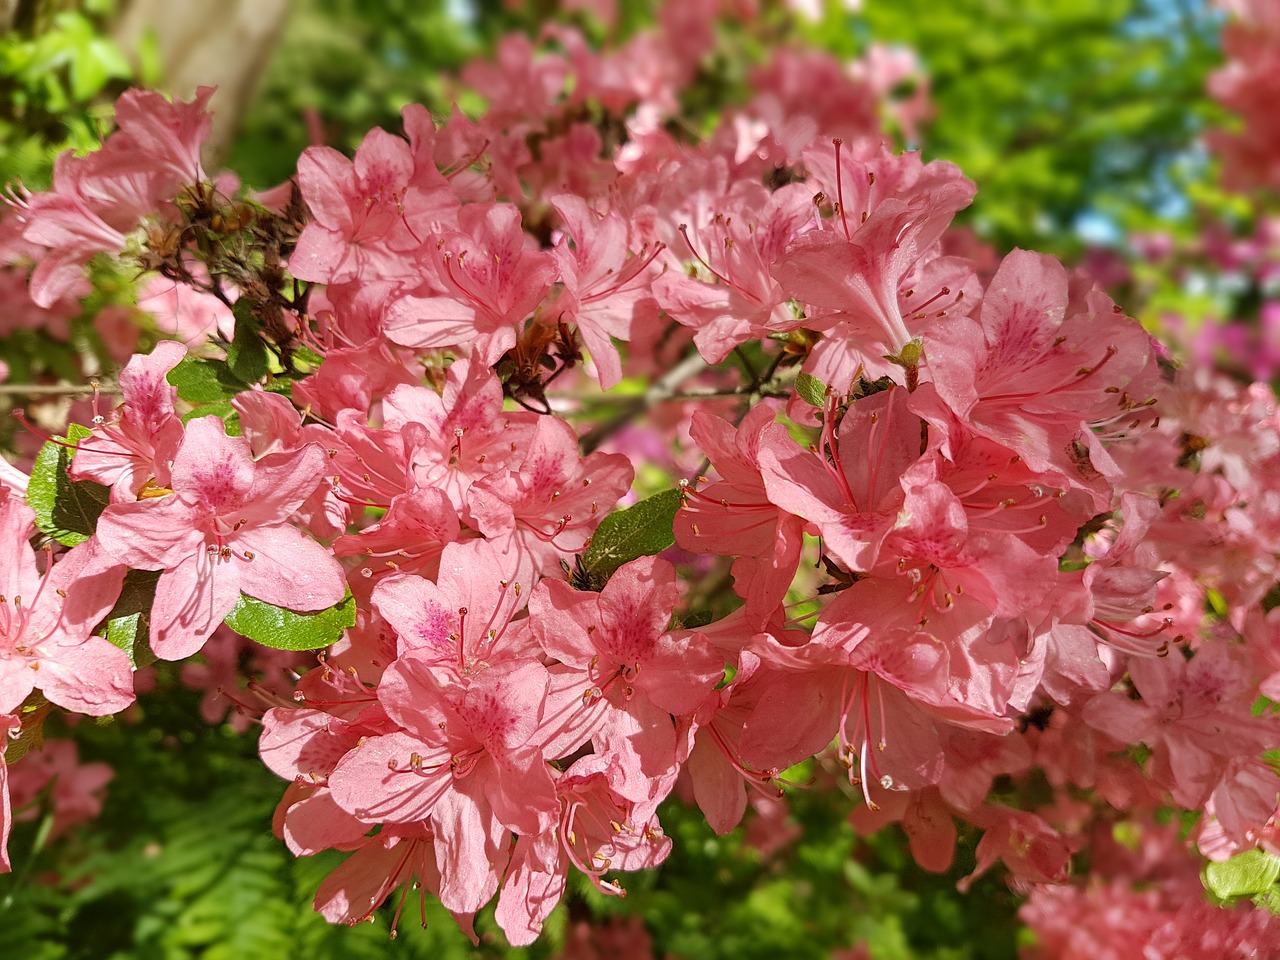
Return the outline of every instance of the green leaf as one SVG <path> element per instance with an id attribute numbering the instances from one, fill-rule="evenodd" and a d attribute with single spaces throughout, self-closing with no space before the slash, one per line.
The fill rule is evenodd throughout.
<path id="1" fill-rule="evenodd" d="M 149 665 L 157 659 L 149 646 L 150 616 L 154 601 L 155 590 L 161 571 L 139 570 L 130 570 L 126 576 L 117 602 L 106 618 L 106 639 L 126 652 L 137 669 Z"/>
<path id="2" fill-rule="evenodd" d="M 228 400 L 245 388 L 247 384 L 236 379 L 224 362 L 186 357 L 167 373 L 166 381 L 177 388 L 180 399 L 196 405 Z"/>
<path id="3" fill-rule="evenodd" d="M 1253 849 L 1240 854 L 1224 862 L 1210 862 L 1205 869 L 1205 883 L 1213 894 L 1222 899 L 1259 895 L 1267 891 L 1280 877 L 1280 859 L 1259 849 Z"/>
<path id="4" fill-rule="evenodd" d="M 255 315 L 253 306 L 247 298 L 240 298 L 232 308 L 235 319 L 234 336 L 226 351 L 228 364 L 232 373 L 247 384 L 255 383 L 263 379 L 269 371 L 268 351 L 264 342 L 258 334 L 259 323 Z"/>
<path id="5" fill-rule="evenodd" d="M 820 409 L 825 409 L 827 385 L 817 378 L 807 373 L 802 372 L 797 375 L 795 383 L 796 394 L 808 404 Z"/>
<path id="6" fill-rule="evenodd" d="M 77 424 L 70 424 L 66 437 L 47 442 L 39 452 L 33 465 L 26 500 L 35 512 L 37 529 L 64 545 L 74 546 L 90 538 L 95 530 L 98 517 L 108 504 L 110 497 L 109 488 L 92 481 L 72 481 L 67 475 L 74 446 L 83 438 L 91 435 L 91 431 Z"/>
<path id="7" fill-rule="evenodd" d="M 242 594 L 236 606 L 224 620 L 225 624 L 245 637 L 272 648 L 299 651 L 325 648 L 341 638 L 342 631 L 355 624 L 355 602 L 349 591 L 345 598 L 337 605 L 315 612 L 299 612 L 275 606 Z"/>
<path id="8" fill-rule="evenodd" d="M 626 509 L 611 514 L 602 520 L 582 556 L 583 567 L 597 580 L 606 580 L 621 565 L 642 556 L 654 555 L 674 544 L 673 521 L 681 501 L 680 490 L 668 490 L 643 500 Z"/>

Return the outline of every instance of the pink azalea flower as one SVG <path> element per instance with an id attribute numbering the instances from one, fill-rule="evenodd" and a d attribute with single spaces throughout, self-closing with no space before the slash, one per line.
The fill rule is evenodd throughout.
<path id="1" fill-rule="evenodd" d="M 358 848 L 321 883 L 314 900 L 314 908 L 331 923 L 353 925 L 370 919 L 377 908 L 399 887 L 405 888 L 392 922 L 392 931 L 396 929 L 409 889 L 419 885 L 439 897 L 441 878 L 435 859 L 432 833 L 424 823 L 408 826 L 388 825 L 378 834 L 363 841 Z M 454 913 L 460 926 L 474 938 L 469 915 Z"/>
<path id="2" fill-rule="evenodd" d="M 1200 809 L 1222 781 L 1233 758 L 1256 755 L 1280 742 L 1280 724 L 1271 714 L 1253 718 L 1249 709 L 1255 694 L 1251 675 L 1237 649 L 1219 643 L 1202 646 L 1189 661 L 1178 654 L 1162 658 L 1133 658 L 1128 672 L 1141 699 L 1135 700 L 1113 692 L 1097 696 L 1087 703 L 1084 714 L 1086 723 L 1126 743 L 1145 743 L 1153 750 L 1150 774 L 1185 809 Z"/>
<path id="3" fill-rule="evenodd" d="M 615 213 L 603 216 L 594 213 L 581 198 L 563 193 L 550 200 L 563 219 L 567 236 L 553 249 L 564 290 L 554 306 L 561 311 L 558 322 L 575 324 L 595 365 L 600 386 L 607 391 L 621 380 L 621 359 L 612 339 L 630 340 L 633 323 L 638 319 L 648 319 L 654 308 L 648 280 L 649 267 L 658 251 L 641 250 L 636 256 L 629 253 L 627 222 Z"/>
<path id="4" fill-rule="evenodd" d="M 11 738 L 17 735 L 21 727 L 21 720 L 15 715 L 0 715 L 0 873 L 9 873 L 12 867 L 7 848 L 12 822 L 12 807 L 9 788 L 9 770 L 4 758 L 5 751 Z"/>
<path id="5" fill-rule="evenodd" d="M 438 293 L 424 297 L 407 295 L 390 305 L 385 334 L 397 344 L 418 348 L 469 345 L 477 362 L 492 364 L 516 343 L 516 329 L 532 314 L 557 278 L 556 262 L 550 253 L 530 248 L 517 208 L 509 204 L 470 204 L 459 211 L 457 229 L 440 233 L 429 246 Z"/>
<path id="6" fill-rule="evenodd" d="M 570 866 L 585 874 L 601 893 L 621 896 L 624 892 L 616 882 L 603 877 L 610 870 L 630 871 L 655 867 L 665 860 L 672 846 L 648 805 L 637 805 L 621 797 L 610 786 L 622 777 L 615 760 L 590 755 L 579 760 L 557 779 L 556 787 L 562 810 L 557 828 L 532 837 L 519 837 L 499 897 L 496 918 L 512 946 L 530 945 L 541 932 L 543 923 L 563 894 Z"/>
<path id="7" fill-rule="evenodd" d="M 50 740 L 39 748 L 28 751 L 9 773 L 9 787 L 12 805 L 18 808 L 30 807 L 18 820 L 33 820 L 40 813 L 36 805 L 45 792 L 52 806 L 52 836 L 59 836 L 76 824 L 96 818 L 101 811 L 106 786 L 115 775 L 107 763 L 80 763 L 76 744 L 69 740 Z"/>
<path id="8" fill-rule="evenodd" d="M 540 834 L 554 824 L 558 807 L 552 777 L 536 741 L 549 680 L 546 668 L 533 660 L 505 660 L 464 676 L 437 662 L 425 651 L 403 655 L 385 671 L 377 696 L 402 731 L 366 739 L 338 762 L 328 781 L 335 800 L 344 809 L 369 823 L 409 824 L 429 820 L 436 838 L 436 858 L 442 876 L 440 899 L 451 911 L 472 912 L 484 905 L 497 890 L 509 831 L 524 835 Z"/>
<path id="9" fill-rule="evenodd" d="M 413 654 L 429 662 L 448 663 L 463 671 L 478 669 L 482 664 L 536 655 L 537 649 L 527 635 L 525 622 L 510 623 L 529 600 L 529 571 L 516 557 L 499 553 L 487 540 L 470 540 L 446 545 L 441 552 L 438 580 L 434 583 L 418 576 L 398 574 L 382 579 L 372 593 L 372 604 L 396 633 L 398 655 Z"/>
<path id="10" fill-rule="evenodd" d="M 775 505 L 769 498 L 759 461 L 762 440 L 775 420 L 775 411 L 765 404 L 752 408 L 736 431 L 726 422 L 701 411 L 695 412 L 690 434 L 723 479 L 702 488 L 688 487 L 673 523 L 674 536 L 681 547 L 694 552 L 736 556 L 732 569 L 736 592 L 746 600 L 746 617 L 761 627 L 781 604 L 799 565 L 805 520 Z"/>
<path id="11" fill-rule="evenodd" d="M 402 431 L 408 443 L 406 454 L 408 472 L 414 487 L 443 489 L 461 516 L 467 515 L 469 490 L 474 482 L 504 468 L 513 468 L 525 454 L 539 417 L 528 411 L 503 412 L 502 386 L 490 367 L 477 361 L 457 360 L 450 366 L 442 395 L 426 388 L 396 387 L 383 402 L 384 432 Z M 372 455 L 354 470 L 363 480 L 371 467 L 381 468 Z M 345 480 L 347 474 L 346 459 L 340 451 L 338 462 Z M 346 440 L 358 430 L 339 430 L 339 436 Z"/>
<path id="12" fill-rule="evenodd" d="M 108 507 L 100 518 L 96 537 L 117 561 L 135 569 L 162 570 L 152 614 L 151 639 L 153 651 L 162 659 L 182 659 L 199 649 L 237 602 L 241 592 L 270 604 L 300 611 L 319 610 L 341 602 L 346 590 L 344 571 L 330 553 L 287 522 L 292 514 L 317 489 L 327 462 L 320 446 L 311 444 L 289 454 L 272 454 L 253 462 L 247 440 L 227 436 L 221 419 L 206 416 L 190 422 L 172 465 L 172 494 Z"/>
<path id="13" fill-rule="evenodd" d="M 814 170 L 826 196 L 842 203 L 833 229 L 813 231 L 798 239 L 773 268 L 773 275 L 789 295 L 804 303 L 838 314 L 861 334 L 884 348 L 883 352 L 896 353 L 922 331 L 921 322 L 903 317 L 899 301 L 904 282 L 921 259 L 928 256 L 957 211 L 970 204 L 976 188 L 954 165 L 939 161 L 923 164 L 917 153 L 894 157 L 882 145 L 877 149 L 856 145 L 838 155 L 828 147 L 812 147 L 804 153 L 807 166 Z"/>
<path id="14" fill-rule="evenodd" d="M 961 880 L 957 886 L 964 893 L 975 880 L 998 860 L 1002 861 L 1021 884 L 1059 882 L 1067 878 L 1071 855 L 1080 844 L 1080 839 L 1059 832 L 1038 815 L 1024 811 L 989 804 L 970 818 L 986 830 L 976 849 L 977 863 L 974 872 Z"/>
<path id="15" fill-rule="evenodd" d="M 6 559 L 0 567 L 0 714 L 13 714 L 34 689 L 40 689 L 50 701 L 69 710 L 100 717 L 118 712 L 133 702 L 132 666 L 126 653 L 103 638 L 90 634 L 117 600 L 125 570 L 92 540 L 78 546 L 40 573 L 29 540 L 34 532 L 34 512 L 27 505 L 11 497 L 8 489 L 0 484 L 0 556 Z"/>
<path id="16" fill-rule="evenodd" d="M 825 417 L 821 442 L 825 453 L 817 454 L 800 447 L 780 424 L 767 427 L 759 441 L 759 462 L 769 499 L 781 508 L 816 524 L 828 552 L 850 570 L 867 571 L 877 562 L 882 543 L 894 527 L 905 494 L 898 480 L 906 469 L 920 457 L 920 421 L 907 410 L 907 392 L 900 388 L 872 395 L 854 403 L 842 419 L 837 433 L 832 427 L 834 402 Z"/>
<path id="17" fill-rule="evenodd" d="M 174 409 L 177 392 L 166 380 L 166 375 L 187 355 L 183 345 L 173 341 L 161 341 L 149 356 L 134 356 L 118 377 L 124 401 L 106 421 L 95 425 L 92 436 L 82 439 L 77 446 L 68 474 L 75 479 L 89 479 L 112 487 L 112 500 L 136 500 L 140 491 L 149 484 L 154 488 L 167 488 L 170 482 L 169 469 L 183 436 L 182 425 Z"/>
<path id="18" fill-rule="evenodd" d="M 102 149 L 81 158 L 65 152 L 55 163 L 53 191 L 18 202 L 17 220 L 23 224 L 23 238 L 46 249 L 31 278 L 31 297 L 39 305 L 47 308 L 77 286 L 85 264 L 97 253 L 117 253 L 125 249 L 127 234 L 139 226 L 143 218 L 169 209 L 181 189 L 205 179 L 198 155 L 212 123 L 206 108 L 215 88 L 201 86 L 192 102 L 170 102 L 155 92 L 130 90 L 122 94 L 116 105 L 118 129 L 108 137 Z"/>
<path id="19" fill-rule="evenodd" d="M 429 487 L 412 490 L 394 497 L 382 519 L 356 533 L 341 536 L 334 543 L 334 555 L 340 557 L 367 557 L 367 565 L 360 568 L 362 576 L 369 577 L 390 572 L 411 573 L 434 578 L 442 550 L 447 545 L 459 539 L 461 530 L 456 509 L 441 490 Z"/>
<path id="20" fill-rule="evenodd" d="M 312 215 L 289 262 L 290 272 L 301 279 L 329 283 L 362 280 L 408 278 L 412 273 L 406 253 L 422 244 L 437 224 L 453 222 L 458 202 L 436 167 L 431 151 L 435 130 L 421 105 L 405 107 L 404 117 L 410 143 L 377 127 L 365 136 L 352 162 L 331 147 L 313 146 L 304 151 L 298 162 L 298 185 Z"/>
<path id="21" fill-rule="evenodd" d="M 932 389 L 912 398 L 912 409 L 945 431 L 948 419 L 936 409 L 940 400 L 966 429 L 1011 449 L 1038 473 L 1061 477 L 1058 483 L 1092 492 L 1102 510 L 1111 498 L 1098 476 L 1107 466 L 1098 441 L 1089 422 L 1146 418 L 1148 384 L 1142 379 L 1149 369 L 1149 336 L 1136 323 L 1116 314 L 1114 305 L 1086 279 L 1071 280 L 1056 259 L 1016 250 L 1005 258 L 985 294 L 979 320 L 953 316 L 935 323 L 925 337 L 925 353 Z"/>
<path id="22" fill-rule="evenodd" d="M 672 251 L 695 265 L 696 278 L 678 270 L 670 270 L 654 281 L 654 294 L 662 308 L 675 320 L 696 330 L 694 338 L 700 352 L 710 362 L 720 362 L 739 344 L 806 325 L 792 310 L 788 302 L 791 295 L 770 273 L 792 241 L 813 218 L 812 189 L 804 184 L 792 184 L 771 193 L 760 184 L 739 180 L 713 210 L 701 212 L 703 218 L 681 228 L 681 242 Z"/>
<path id="23" fill-rule="evenodd" d="M 560 561 L 583 550 L 599 522 L 631 486 L 634 471 L 626 455 L 595 452 L 581 458 L 577 437 L 571 425 L 552 416 L 538 417 L 523 461 L 517 466 L 487 475 L 471 487 L 468 500 L 477 528 L 501 548 L 525 554 L 539 576 L 555 569 Z"/>
<path id="24" fill-rule="evenodd" d="M 691 714 L 725 673 L 722 659 L 701 634 L 665 631 L 677 598 L 674 567 L 665 561 L 646 556 L 619 567 L 599 594 L 576 592 L 564 581 L 541 580 L 530 601 L 530 626 L 546 654 L 564 664 L 554 699 L 555 707 L 568 709 L 569 719 L 559 721 L 572 731 L 568 743 L 556 743 L 556 755 L 567 754 L 587 739 L 595 741 L 597 753 L 618 756 L 626 779 L 615 787 L 622 796 L 638 802 L 660 799 L 670 788 L 676 769 L 676 733 L 670 717 Z"/>
<path id="25" fill-rule="evenodd" d="M 302 407 L 336 425 L 343 410 L 355 411 L 362 427 L 367 422 L 377 403 L 398 385 L 419 385 L 420 378 L 408 369 L 408 351 L 397 349 L 379 337 L 358 347 L 331 349 L 317 372 L 298 382 L 293 389 L 293 398 Z"/>

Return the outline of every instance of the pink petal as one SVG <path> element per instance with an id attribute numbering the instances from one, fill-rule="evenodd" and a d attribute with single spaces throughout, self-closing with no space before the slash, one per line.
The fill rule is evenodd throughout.
<path id="1" fill-rule="evenodd" d="M 35 676 L 38 685 L 50 701 L 68 710 L 93 716 L 106 716 L 123 710 L 133 702 L 132 664 L 125 652 L 102 637 L 90 636 L 81 643 L 67 646 L 44 645 Z"/>
<path id="2" fill-rule="evenodd" d="M 308 538 L 297 528 L 287 525 L 246 529 L 235 541 L 249 560 L 233 555 L 228 562 L 236 567 L 239 589 L 247 595 L 279 607 L 302 611 L 321 610 L 339 603 L 347 593 L 344 569 L 325 547 Z"/>
<path id="3" fill-rule="evenodd" d="M 162 574 L 157 583 L 155 599 L 151 615 L 151 647 L 157 657 L 167 660 L 180 660 L 199 650 L 221 622 L 235 606 L 240 594 L 239 568 L 243 562 L 234 559 L 227 561 L 200 551 Z"/>

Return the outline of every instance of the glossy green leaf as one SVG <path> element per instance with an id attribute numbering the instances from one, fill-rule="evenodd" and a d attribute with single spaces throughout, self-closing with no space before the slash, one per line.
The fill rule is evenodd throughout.
<path id="1" fill-rule="evenodd" d="M 176 387 L 180 398 L 192 404 L 202 404 L 223 401 L 240 392 L 247 385 L 233 376 L 224 362 L 201 359 L 188 356 L 180 361 L 166 376 L 167 382 Z"/>
<path id="2" fill-rule="evenodd" d="M 601 521 L 587 548 L 582 555 L 582 563 L 587 572 L 598 580 L 605 580 L 621 565 L 642 556 L 656 555 L 674 543 L 673 520 L 681 501 L 680 491 L 670 489 L 641 501 L 626 509 L 611 514 Z"/>
<path id="3" fill-rule="evenodd" d="M 354 598 L 348 593 L 344 600 L 334 606 L 316 612 L 299 612 L 275 606 L 242 594 L 236 606 L 224 620 L 225 624 L 245 637 L 272 648 L 298 651 L 324 648 L 337 641 L 345 629 L 354 625 L 356 612 Z"/>
<path id="4" fill-rule="evenodd" d="M 157 659 L 149 646 L 150 614 L 154 602 L 155 590 L 161 571 L 130 570 L 125 578 L 119 598 L 106 619 L 106 639 L 126 652 L 137 669 L 149 665 Z"/>
<path id="5" fill-rule="evenodd" d="M 227 348 L 227 361 L 232 373 L 246 384 L 256 383 L 264 378 L 269 370 L 268 349 L 258 333 L 260 324 L 247 298 L 242 298 L 232 307 L 235 318 L 234 338 Z"/>
<path id="6" fill-rule="evenodd" d="M 27 492 L 27 501 L 35 512 L 37 529 L 64 545 L 73 546 L 90 538 L 96 528 L 98 517 L 108 504 L 110 496 L 109 488 L 92 481 L 72 481 L 67 474 L 75 444 L 92 432 L 78 424 L 71 424 L 66 437 L 48 442 L 42 448 L 35 459 Z"/>

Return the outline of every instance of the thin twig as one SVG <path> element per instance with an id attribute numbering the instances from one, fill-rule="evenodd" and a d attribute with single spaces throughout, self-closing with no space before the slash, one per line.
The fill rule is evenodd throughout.
<path id="1" fill-rule="evenodd" d="M 72 396 L 97 392 L 101 394 L 116 395 L 121 392 L 118 385 L 112 385 L 70 384 L 0 384 L 0 396 Z"/>
<path id="2" fill-rule="evenodd" d="M 604 442 L 624 427 L 639 414 L 659 403 L 674 398 L 682 384 L 709 368 L 707 362 L 696 352 L 688 356 L 648 388 L 644 394 L 633 398 L 612 418 L 584 434 L 580 440 L 580 447 L 584 455 L 594 452 Z"/>

